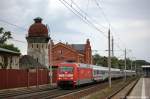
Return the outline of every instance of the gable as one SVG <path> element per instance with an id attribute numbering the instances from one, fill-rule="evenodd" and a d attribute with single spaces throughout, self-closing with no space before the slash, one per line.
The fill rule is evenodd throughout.
<path id="1" fill-rule="evenodd" d="M 64 49 L 65 49 L 77 54 L 79 53 L 74 49 L 69 46 L 62 43 L 57 43 L 57 44 L 53 46 L 52 50 L 55 51 L 57 49 L 61 49 L 59 50 Z"/>

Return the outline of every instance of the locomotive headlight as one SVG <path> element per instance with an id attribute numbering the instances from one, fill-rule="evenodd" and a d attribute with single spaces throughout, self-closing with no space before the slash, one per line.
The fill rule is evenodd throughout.
<path id="1" fill-rule="evenodd" d="M 64 74 L 59 74 L 59 77 L 64 77 Z"/>
<path id="2" fill-rule="evenodd" d="M 72 77 L 73 79 L 73 74 L 59 74 L 59 77 Z"/>

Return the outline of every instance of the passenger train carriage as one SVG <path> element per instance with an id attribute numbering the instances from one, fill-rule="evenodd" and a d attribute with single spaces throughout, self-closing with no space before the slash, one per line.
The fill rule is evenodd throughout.
<path id="1" fill-rule="evenodd" d="M 109 75 L 109 71 L 108 67 L 99 66 L 86 64 L 78 63 L 60 63 L 62 64 L 58 64 L 57 82 L 57 85 L 60 87 L 69 87 L 69 86 L 73 87 L 84 84 L 89 83 L 101 81 L 108 79 Z M 116 78 L 123 77 L 125 71 L 119 69 L 111 68 L 111 74 L 112 78 Z M 130 70 L 126 70 L 127 77 L 128 76 L 135 75 L 135 72 Z"/>

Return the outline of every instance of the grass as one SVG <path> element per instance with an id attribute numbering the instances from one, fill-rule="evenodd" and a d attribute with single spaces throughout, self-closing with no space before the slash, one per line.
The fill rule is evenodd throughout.
<path id="1" fill-rule="evenodd" d="M 135 79 L 135 77 L 133 78 L 134 77 L 130 78 L 126 78 L 128 79 L 126 81 L 123 81 L 123 79 L 117 80 L 112 81 L 112 88 L 109 88 L 109 86 L 104 88 L 105 89 L 100 89 L 100 91 L 98 91 L 87 96 L 82 99 L 104 99 L 114 93 L 114 92 L 122 87 L 128 83 Z"/>

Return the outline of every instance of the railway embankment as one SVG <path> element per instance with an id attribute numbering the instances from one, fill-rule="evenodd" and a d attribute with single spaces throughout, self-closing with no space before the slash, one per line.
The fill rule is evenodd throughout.
<path id="1" fill-rule="evenodd" d="M 118 80 L 112 81 L 112 88 L 109 88 L 109 86 L 105 87 L 105 88 L 95 92 L 87 96 L 83 97 L 83 99 L 124 99 L 129 92 L 130 92 L 137 82 L 138 80 L 138 78 L 134 77 L 130 78 L 132 77 L 128 78 L 127 77 L 126 82 L 124 79 L 120 80 Z"/>

